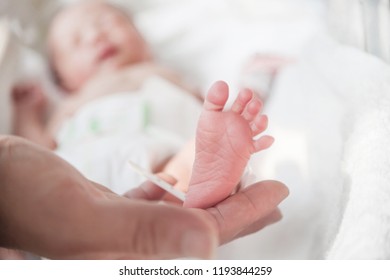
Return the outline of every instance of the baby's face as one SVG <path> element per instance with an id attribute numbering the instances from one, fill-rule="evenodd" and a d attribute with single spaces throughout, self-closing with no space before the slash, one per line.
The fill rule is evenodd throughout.
<path id="1" fill-rule="evenodd" d="M 106 73 L 130 64 L 137 63 L 150 59 L 150 53 L 147 45 L 128 17 L 120 11 L 113 7 L 106 4 L 94 1 L 89 1 L 84 3 L 73 6 L 61 12 L 54 20 L 49 33 L 49 49 L 53 65 L 57 72 L 58 77 L 62 86 L 66 89 L 72 92 L 76 91 L 82 87 L 89 79 L 98 74 Z"/>

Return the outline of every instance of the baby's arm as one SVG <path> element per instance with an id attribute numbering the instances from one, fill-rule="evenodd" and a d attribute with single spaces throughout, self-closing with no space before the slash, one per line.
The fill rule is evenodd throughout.
<path id="1" fill-rule="evenodd" d="M 46 130 L 46 122 L 45 117 L 48 101 L 40 85 L 34 82 L 24 83 L 15 85 L 12 91 L 12 98 L 14 115 L 13 122 L 13 134 L 22 137 L 42 146 L 53 149 L 57 146 L 54 140 Z"/>

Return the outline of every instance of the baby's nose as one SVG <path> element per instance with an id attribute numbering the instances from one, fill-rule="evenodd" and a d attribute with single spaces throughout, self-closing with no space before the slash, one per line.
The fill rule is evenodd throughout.
<path id="1" fill-rule="evenodd" d="M 84 39 L 85 43 L 90 45 L 94 45 L 104 40 L 105 40 L 106 35 L 100 30 L 96 28 L 92 27 L 89 27 L 85 29 L 84 35 Z"/>

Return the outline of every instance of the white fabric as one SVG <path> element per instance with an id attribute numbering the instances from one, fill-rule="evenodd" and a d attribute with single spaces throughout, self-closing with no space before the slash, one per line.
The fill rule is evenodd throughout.
<path id="1" fill-rule="evenodd" d="M 390 152 L 388 141 L 390 134 L 389 126 L 390 114 L 390 67 L 378 59 L 353 49 L 326 44 L 328 58 L 317 55 L 314 61 L 320 74 L 332 88 L 342 96 L 345 107 L 350 109 L 344 121 L 345 129 L 345 150 L 341 167 L 343 174 L 343 181 L 341 210 L 344 214 L 339 216 L 340 222 L 336 232 L 336 237 L 326 256 L 330 259 L 390 259 L 390 187 Z"/>
<path id="2" fill-rule="evenodd" d="M 390 259 L 390 187 L 390 149 L 389 145 L 390 133 L 390 127 L 389 100 L 383 100 L 384 106 L 379 103 L 377 107 L 365 112 L 356 119 L 355 127 L 349 138 L 344 159 L 346 175 L 344 181 L 347 195 L 343 205 L 345 209 L 334 243 L 330 248 L 327 259 Z"/>
<path id="3" fill-rule="evenodd" d="M 253 160 L 252 165 L 259 179 L 275 179 L 284 182 L 290 189 L 290 196 L 281 206 L 284 217 L 281 222 L 250 237 L 240 240 L 221 249 L 221 256 L 228 258 L 303 259 L 321 258 L 336 259 L 388 259 L 390 255 L 389 237 L 390 231 L 390 168 L 389 127 L 390 113 L 389 109 L 390 75 L 390 67 L 374 57 L 348 47 L 343 47 L 326 38 L 316 38 L 308 45 L 306 53 L 297 64 L 292 66 L 284 72 L 278 80 L 267 110 L 270 120 L 269 133 L 276 137 L 276 142 L 270 150 L 259 155 Z"/>
<path id="4" fill-rule="evenodd" d="M 152 77 L 145 82 L 141 89 L 133 92 L 127 92 L 115 94 L 100 98 L 84 106 L 61 127 L 57 139 L 58 146 L 57 153 L 71 163 L 90 179 L 108 187 L 115 192 L 122 194 L 146 180 L 131 170 L 127 162 L 130 160 L 149 170 L 154 169 L 180 149 L 185 142 L 194 137 L 196 124 L 200 111 L 200 104 L 194 97 L 159 77 Z"/>

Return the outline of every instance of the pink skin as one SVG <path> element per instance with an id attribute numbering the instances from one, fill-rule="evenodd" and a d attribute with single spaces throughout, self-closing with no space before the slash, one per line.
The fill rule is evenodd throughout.
<path id="1" fill-rule="evenodd" d="M 60 83 L 67 91 L 74 92 L 80 90 L 88 80 L 95 76 L 120 69 L 124 66 L 138 63 L 150 60 L 151 56 L 148 47 L 146 43 L 130 20 L 124 13 L 110 5 L 97 1 L 88 1 L 73 5 L 59 13 L 54 20 L 49 33 L 49 49 L 52 61 L 52 65 L 56 72 Z"/>
<path id="2" fill-rule="evenodd" d="M 238 184 L 251 155 L 267 148 L 271 146 L 274 140 L 271 136 L 262 136 L 261 138 L 254 140 L 255 137 L 266 129 L 268 120 L 266 116 L 260 114 L 262 103 L 250 90 L 245 89 L 240 92 L 231 109 L 225 112 L 223 110 L 228 98 L 228 86 L 223 82 L 216 82 L 210 90 L 206 98 L 201 116 L 198 125 L 196 139 L 196 155 L 188 191 L 184 207 L 203 208 L 210 207 L 227 198 L 234 190 Z"/>

